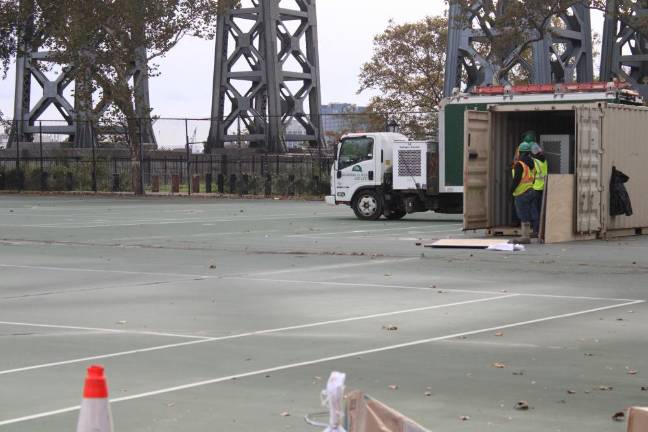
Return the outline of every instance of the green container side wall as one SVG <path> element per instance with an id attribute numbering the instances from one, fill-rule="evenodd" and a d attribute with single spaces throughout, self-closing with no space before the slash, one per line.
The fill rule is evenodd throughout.
<path id="1" fill-rule="evenodd" d="M 474 110 L 483 111 L 487 110 L 487 104 L 476 104 L 450 104 L 445 107 L 445 155 L 446 177 L 446 186 L 463 186 L 464 140 L 464 121 L 465 111 L 470 110 Z"/>

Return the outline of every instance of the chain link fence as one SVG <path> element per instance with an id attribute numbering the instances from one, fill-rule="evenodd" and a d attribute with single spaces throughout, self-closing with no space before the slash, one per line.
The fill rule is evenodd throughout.
<path id="1" fill-rule="evenodd" d="M 2 121 L 0 128 L 0 190 L 23 191 L 61 191 L 130 192 L 134 190 L 133 182 L 141 182 L 148 193 L 210 193 L 252 195 L 324 195 L 330 190 L 330 171 L 333 163 L 336 145 L 345 133 L 396 130 L 403 124 L 403 132 L 414 138 L 430 138 L 434 133 L 426 122 L 437 115 L 421 113 L 380 114 L 354 112 L 322 115 L 305 122 L 282 120 L 282 133 L 274 140 L 262 129 L 268 124 L 267 119 L 252 118 L 235 120 L 225 129 L 210 119 L 157 119 L 136 121 L 136 133 L 129 135 L 126 121 L 95 122 L 43 121 L 36 124 L 24 124 L 14 121 Z M 319 124 L 320 130 L 316 140 L 303 124 Z M 141 177 L 133 179 L 131 174 L 134 163 L 141 166 Z M 281 153 L 270 153 L 267 149 L 281 149 Z M 413 124 L 422 125 L 416 131 L 411 128 Z"/>

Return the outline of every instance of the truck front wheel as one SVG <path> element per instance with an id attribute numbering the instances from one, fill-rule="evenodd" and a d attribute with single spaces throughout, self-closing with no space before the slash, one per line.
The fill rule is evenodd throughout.
<path id="1" fill-rule="evenodd" d="M 375 191 L 367 190 L 368 191 L 363 191 L 358 194 L 353 203 L 353 210 L 358 218 L 364 220 L 376 220 L 380 218 L 383 212 L 383 205 L 382 200 Z"/>

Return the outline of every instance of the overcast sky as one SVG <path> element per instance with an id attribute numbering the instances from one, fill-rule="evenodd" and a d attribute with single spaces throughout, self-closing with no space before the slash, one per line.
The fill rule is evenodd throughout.
<path id="1" fill-rule="evenodd" d="M 444 10 L 444 0 L 402 0 L 398 2 L 391 0 L 318 0 L 318 18 L 320 50 L 322 97 L 324 103 L 337 102 L 349 102 L 359 104 L 366 104 L 371 94 L 356 95 L 358 87 L 358 76 L 361 65 L 370 58 L 372 50 L 372 37 L 387 28 L 390 18 L 399 23 L 417 20 L 427 15 L 442 14 Z M 214 42 L 192 39 L 186 39 L 160 63 L 161 76 L 153 79 L 151 83 L 151 100 L 155 115 L 163 117 L 209 117 L 211 110 L 211 98 L 214 61 Z M 0 109 L 8 118 L 13 116 L 14 74 L 13 69 L 6 80 L 0 82 Z"/>

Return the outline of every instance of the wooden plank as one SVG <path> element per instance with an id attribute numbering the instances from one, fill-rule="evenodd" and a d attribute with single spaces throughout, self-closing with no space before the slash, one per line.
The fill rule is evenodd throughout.
<path id="1" fill-rule="evenodd" d="M 644 235 L 648 234 L 648 229 L 644 228 L 633 228 L 629 229 L 616 229 L 607 231 L 604 236 L 605 239 L 609 239 L 625 237 L 637 236 Z"/>
<path id="2" fill-rule="evenodd" d="M 487 249 L 488 247 L 504 243 L 506 242 L 501 239 L 447 239 L 443 240 L 440 240 L 432 244 L 426 245 L 424 247 L 434 248 L 457 249 Z"/>

